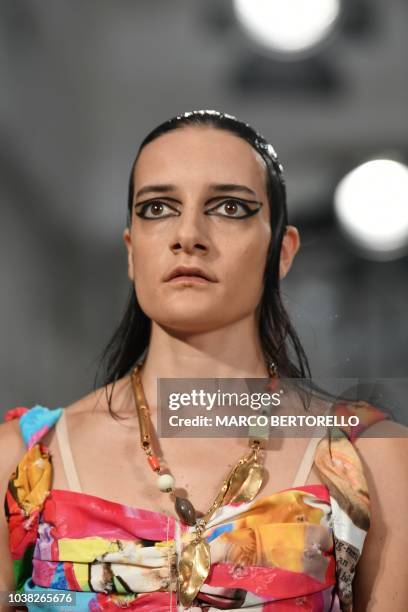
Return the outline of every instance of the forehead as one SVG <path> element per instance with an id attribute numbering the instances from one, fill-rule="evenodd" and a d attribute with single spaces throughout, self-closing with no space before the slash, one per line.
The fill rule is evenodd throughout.
<path id="1" fill-rule="evenodd" d="M 262 158 L 245 140 L 225 130 L 204 126 L 189 126 L 176 129 L 161 136 L 144 147 L 135 166 L 134 176 L 135 186 L 140 187 L 146 184 L 162 182 L 175 184 L 190 183 L 243 183 L 258 192 L 265 191 L 266 187 L 265 172 L 265 164 Z"/>

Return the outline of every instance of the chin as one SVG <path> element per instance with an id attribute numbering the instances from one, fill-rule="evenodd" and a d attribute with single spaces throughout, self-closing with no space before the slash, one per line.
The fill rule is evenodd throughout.
<path id="1" fill-rule="evenodd" d="M 212 331 L 218 328 L 228 325 L 230 321 L 224 317 L 220 318 L 214 316 L 214 309 L 210 310 L 212 311 L 195 309 L 196 313 L 192 310 L 179 310 L 173 316 L 167 311 L 160 316 L 153 312 L 150 317 L 156 324 L 170 332 L 172 331 L 181 334 L 203 333 Z"/>

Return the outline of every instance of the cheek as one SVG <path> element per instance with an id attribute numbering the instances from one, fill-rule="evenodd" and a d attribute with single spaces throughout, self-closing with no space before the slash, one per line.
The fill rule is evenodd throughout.
<path id="1" fill-rule="evenodd" d="M 239 294 L 245 301 L 256 302 L 260 299 L 263 287 L 264 272 L 266 263 L 266 259 L 271 237 L 270 227 L 263 227 L 254 235 L 245 239 L 242 237 L 231 242 L 230 247 L 227 252 L 228 266 L 229 270 L 228 277 L 230 281 L 228 284 L 231 292 L 238 290 Z"/>
<path id="2" fill-rule="evenodd" d="M 147 298 L 151 298 L 156 289 L 157 285 L 168 266 L 164 266 L 161 260 L 164 254 L 164 249 L 162 245 L 161 249 L 152 238 L 144 237 L 140 237 L 133 241 L 133 255 L 134 277 L 134 282 L 137 296 L 140 301 Z"/>
<path id="3" fill-rule="evenodd" d="M 251 270 L 255 273 L 262 268 L 261 273 L 263 273 L 263 267 L 266 261 L 266 257 L 271 238 L 271 230 L 269 225 L 263 223 L 258 225 L 250 232 L 237 235 L 230 242 L 229 252 L 235 261 L 241 265 L 236 266 L 238 273 L 240 268 L 247 271 Z"/>
<path id="4" fill-rule="evenodd" d="M 160 257 L 163 257 L 164 251 L 165 251 L 163 242 L 158 235 L 152 232 L 145 231 L 138 233 L 137 237 L 134 237 L 133 242 L 133 258 L 135 269 L 140 277 L 151 275 L 155 270 L 157 275 L 157 273 L 160 267 Z"/>

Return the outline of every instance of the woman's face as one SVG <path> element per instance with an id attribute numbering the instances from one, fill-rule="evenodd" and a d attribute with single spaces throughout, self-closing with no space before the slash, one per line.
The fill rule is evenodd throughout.
<path id="1" fill-rule="evenodd" d="M 244 140 L 227 131 L 202 126 L 181 128 L 163 135 L 150 143 L 142 150 L 134 171 L 134 197 L 131 228 L 124 231 L 124 238 L 128 251 L 128 274 L 134 285 L 138 301 L 145 314 L 156 323 L 170 330 L 192 333 L 214 330 L 254 314 L 262 296 L 264 271 L 269 242 L 272 238 L 266 189 L 266 172 L 263 160 Z M 177 266 L 198 267 L 210 280 L 180 277 L 168 281 L 168 277 Z"/>

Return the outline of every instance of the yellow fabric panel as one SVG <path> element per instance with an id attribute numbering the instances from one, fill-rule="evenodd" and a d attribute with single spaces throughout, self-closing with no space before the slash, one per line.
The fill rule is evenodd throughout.
<path id="1" fill-rule="evenodd" d="M 51 461 L 47 452 L 41 452 L 40 444 L 36 444 L 25 453 L 17 468 L 17 474 L 12 475 L 13 484 L 17 492 L 17 499 L 18 503 L 24 510 L 28 516 L 33 510 L 41 507 L 51 487 L 52 471 Z"/>
<path id="2" fill-rule="evenodd" d="M 275 566 L 290 571 L 299 572 L 303 572 L 303 558 L 305 547 L 305 530 L 306 526 L 302 524 L 273 524 L 269 525 L 265 525 L 255 530 L 255 534 L 257 543 L 256 549 L 257 553 L 256 565 L 262 565 Z"/>
<path id="3" fill-rule="evenodd" d="M 82 591 L 91 591 L 88 583 L 88 564 L 82 563 L 73 563 L 73 572 L 78 583 Z"/>
<path id="4" fill-rule="evenodd" d="M 110 541 L 100 537 L 97 536 L 78 539 L 70 538 L 62 538 L 58 541 L 59 555 L 59 561 L 70 561 L 74 560 L 78 562 L 85 563 L 93 562 L 97 557 L 109 552 L 118 552 L 120 549 L 117 541 Z"/>
<path id="5" fill-rule="evenodd" d="M 271 567 L 275 566 L 285 570 L 299 572 L 303 571 L 303 559 L 305 544 L 305 533 L 306 525 L 299 523 L 279 524 L 263 525 L 257 528 L 248 528 L 222 534 L 219 539 L 223 546 L 223 562 L 244 565 L 267 566 Z"/>
<path id="6" fill-rule="evenodd" d="M 306 492 L 295 490 L 289 490 L 272 495 L 261 499 L 253 504 L 250 509 L 237 520 L 236 527 L 237 529 L 249 527 L 256 528 L 263 524 L 276 523 L 294 523 L 300 520 L 311 523 L 319 524 L 324 514 L 322 510 L 307 503 L 313 496 Z"/>

